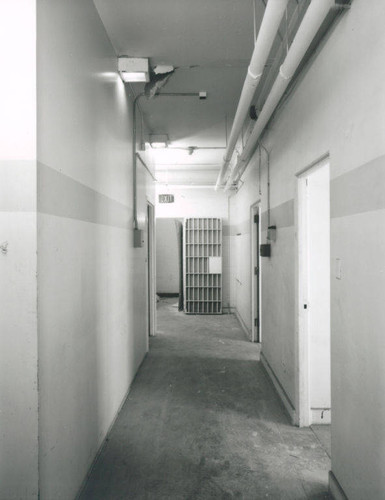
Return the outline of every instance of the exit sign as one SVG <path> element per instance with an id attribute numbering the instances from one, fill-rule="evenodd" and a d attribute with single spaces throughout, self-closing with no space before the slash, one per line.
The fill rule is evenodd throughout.
<path id="1" fill-rule="evenodd" d="M 159 203 L 174 203 L 174 195 L 172 194 L 159 194 Z"/>

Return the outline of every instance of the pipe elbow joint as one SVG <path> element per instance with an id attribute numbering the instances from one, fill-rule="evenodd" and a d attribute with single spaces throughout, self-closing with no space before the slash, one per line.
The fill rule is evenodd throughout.
<path id="1" fill-rule="evenodd" d="M 256 74 L 254 74 L 249 65 L 248 70 L 248 74 L 252 80 L 256 83 L 258 82 L 262 75 L 262 73 Z"/>
<path id="2" fill-rule="evenodd" d="M 281 65 L 279 71 L 280 76 L 285 80 L 287 81 L 291 79 L 293 75 L 289 75 L 285 74 L 285 72 L 283 68 L 283 65 Z"/>

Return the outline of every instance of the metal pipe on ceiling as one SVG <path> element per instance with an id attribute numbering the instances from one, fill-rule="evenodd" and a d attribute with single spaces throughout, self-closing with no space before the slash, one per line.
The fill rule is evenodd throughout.
<path id="1" fill-rule="evenodd" d="M 304 56 L 315 36 L 331 9 L 335 7 L 335 0 L 312 0 L 299 27 L 297 32 L 284 61 L 280 68 L 279 73 L 268 96 L 261 112 L 249 137 L 243 150 L 230 174 L 225 187 L 225 191 L 231 188 L 235 179 L 240 171 L 245 169 L 251 157 L 254 152 L 258 141 L 261 135 L 289 84 Z"/>
<path id="2" fill-rule="evenodd" d="M 289 0 L 269 0 L 260 28 L 242 91 L 233 123 L 223 164 L 216 183 L 216 190 L 222 185 L 237 142 L 241 132 L 244 121 L 248 113 L 255 91 L 263 72 L 268 57 L 284 14 Z"/>

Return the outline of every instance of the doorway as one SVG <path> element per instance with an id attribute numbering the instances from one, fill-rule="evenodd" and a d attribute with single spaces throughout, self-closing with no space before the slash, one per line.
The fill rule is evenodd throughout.
<path id="1" fill-rule="evenodd" d="M 147 253 L 146 257 L 147 261 L 147 292 L 148 336 L 154 336 L 156 329 L 156 302 L 155 281 L 156 277 L 155 270 L 155 227 L 154 206 L 148 202 L 147 205 Z"/>
<path id="2" fill-rule="evenodd" d="M 156 260 L 157 264 L 156 287 L 156 293 L 161 297 L 179 297 L 181 286 L 181 280 L 183 276 L 181 272 L 181 246 L 180 241 L 181 223 L 178 219 L 172 218 L 156 218 Z"/>
<path id="3" fill-rule="evenodd" d="M 260 235 L 260 204 L 259 202 L 251 206 L 251 232 L 250 230 L 251 238 L 251 310 L 252 316 L 251 320 L 252 328 L 252 342 L 261 342 L 261 271 L 259 251 Z"/>
<path id="4" fill-rule="evenodd" d="M 298 224 L 299 288 L 298 304 L 299 308 L 298 339 L 299 381 L 299 425 L 306 426 L 314 424 L 329 424 L 331 420 L 330 369 L 330 175 L 329 158 L 327 157 L 302 172 L 298 177 Z"/>

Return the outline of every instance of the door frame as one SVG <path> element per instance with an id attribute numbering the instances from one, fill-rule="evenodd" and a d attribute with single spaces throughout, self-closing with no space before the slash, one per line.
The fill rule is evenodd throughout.
<path id="1" fill-rule="evenodd" d="M 148 337 L 155 336 L 156 328 L 156 251 L 155 244 L 156 246 L 155 227 L 155 207 L 151 202 L 147 201 L 147 253 L 146 257 L 147 267 L 147 329 Z"/>
<path id="2" fill-rule="evenodd" d="M 251 265 L 250 269 L 251 277 L 251 341 L 261 343 L 262 339 L 262 322 L 261 279 L 261 260 L 259 256 L 259 246 L 261 239 L 261 204 L 260 200 L 250 206 L 250 247 L 251 257 L 250 261 Z M 254 216 L 258 214 L 259 220 L 258 225 L 254 223 Z M 258 268 L 258 280 L 255 279 L 255 268 Z M 259 320 L 259 325 L 254 324 L 257 317 Z"/>
<path id="3" fill-rule="evenodd" d="M 309 317 L 307 308 L 308 300 L 308 258 L 307 254 L 308 244 L 308 218 L 306 188 L 306 179 L 311 172 L 323 167 L 326 161 L 330 164 L 330 159 L 329 152 L 302 169 L 296 174 L 297 180 L 297 208 L 296 212 L 297 242 L 297 295 L 296 299 L 297 319 L 296 329 L 297 333 L 296 339 L 297 343 L 296 350 L 297 359 L 296 382 L 297 390 L 296 407 L 298 407 L 296 424 L 300 427 L 306 427 L 311 425 L 310 390 L 309 350 L 310 346 L 309 337 Z"/>

